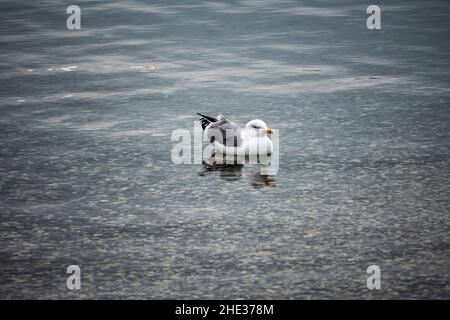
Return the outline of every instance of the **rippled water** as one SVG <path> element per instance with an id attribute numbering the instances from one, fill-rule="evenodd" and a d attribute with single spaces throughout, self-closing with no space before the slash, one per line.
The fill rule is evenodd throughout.
<path id="1" fill-rule="evenodd" d="M 284 0 L 216 2 L 196 1 L 77 1 L 82 13 L 82 31 L 68 31 L 65 25 L 67 1 L 4 1 L 0 5 L 0 82 L 0 298 L 282 298 L 293 299 L 326 298 L 450 298 L 449 264 L 450 92 L 449 26 L 450 10 L 446 1 L 400 1 L 382 7 L 382 30 L 366 29 L 367 3 L 355 1 L 302 1 Z M 274 177 L 260 176 L 257 166 L 211 168 L 203 165 L 174 165 L 170 159 L 172 130 L 179 128 L 192 130 L 196 112 L 214 115 L 220 112 L 240 123 L 259 117 L 280 131 L 280 172 Z M 82 289 L 75 292 L 66 289 L 66 268 L 70 263 L 82 267 Z M 373 263 L 381 267 L 383 289 L 370 292 L 366 286 L 366 268 Z"/>

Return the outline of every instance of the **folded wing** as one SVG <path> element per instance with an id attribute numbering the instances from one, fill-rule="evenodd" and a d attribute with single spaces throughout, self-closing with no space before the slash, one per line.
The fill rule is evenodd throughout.
<path id="1" fill-rule="evenodd" d="M 241 134 L 242 132 L 242 127 L 235 123 L 226 119 L 223 115 L 219 114 L 216 118 L 209 117 L 198 113 L 201 117 L 200 120 L 203 128 L 210 142 L 216 141 L 228 147 L 240 147 L 243 143 Z"/>

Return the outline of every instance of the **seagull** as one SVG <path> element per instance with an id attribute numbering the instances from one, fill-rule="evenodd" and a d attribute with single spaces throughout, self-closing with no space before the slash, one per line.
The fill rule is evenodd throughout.
<path id="1" fill-rule="evenodd" d="M 196 113 L 201 116 L 200 120 L 204 133 L 213 144 L 216 151 L 224 155 L 251 156 L 270 156 L 273 150 L 273 145 L 271 140 L 267 135 L 274 132 L 264 121 L 257 119 L 250 121 L 243 127 L 227 119 L 221 114 L 215 118 Z"/>

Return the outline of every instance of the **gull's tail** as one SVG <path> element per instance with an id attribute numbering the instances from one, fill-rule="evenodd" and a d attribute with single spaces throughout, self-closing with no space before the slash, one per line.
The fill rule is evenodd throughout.
<path id="1" fill-rule="evenodd" d="M 208 116 L 197 113 L 197 114 L 202 117 L 199 119 L 201 123 L 203 130 L 211 123 L 216 122 L 219 120 Z"/>

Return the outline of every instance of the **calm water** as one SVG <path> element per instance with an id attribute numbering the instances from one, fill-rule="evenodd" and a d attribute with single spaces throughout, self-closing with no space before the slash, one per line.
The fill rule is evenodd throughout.
<path id="1" fill-rule="evenodd" d="M 286 298 L 290 299 L 329 298 L 450 298 L 449 196 L 450 192 L 450 56 L 449 51 L 450 9 L 446 1 L 400 1 L 382 7 L 382 30 L 367 30 L 365 9 L 372 2 L 350 1 L 235 1 L 231 2 L 181 1 L 77 1 L 82 13 L 82 31 L 66 30 L 66 7 L 74 1 L 2 1 L 0 29 L 0 298 Z M 211 171 L 201 165 L 173 165 L 170 159 L 172 129 L 183 128 L 192 130 L 196 112 L 214 115 L 220 112 L 241 124 L 258 117 L 280 131 L 280 171 L 275 177 L 261 177 L 256 166 Z M 72 263 L 81 266 L 83 288 L 75 293 L 66 289 L 66 267 Z M 377 292 L 366 289 L 366 268 L 373 263 L 381 267 L 383 288 Z"/>

